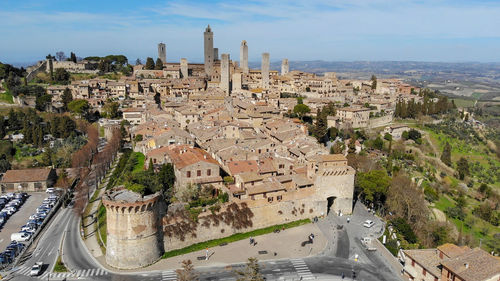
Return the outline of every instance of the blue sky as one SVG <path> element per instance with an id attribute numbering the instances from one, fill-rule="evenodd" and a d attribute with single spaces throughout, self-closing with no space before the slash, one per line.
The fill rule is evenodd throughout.
<path id="1" fill-rule="evenodd" d="M 215 47 L 219 47 L 219 53 L 229 53 L 232 59 L 239 60 L 239 47 L 241 40 L 248 40 L 250 61 L 260 61 L 261 52 L 269 52 L 272 61 L 288 58 L 292 60 L 317 60 L 340 61 L 369 60 L 466 61 L 500 62 L 500 1 L 430 0 L 261 0 L 234 1 L 228 0 L 170 0 L 164 1 L 142 0 L 84 0 L 0 0 L 0 61 L 10 63 L 35 61 L 61 50 L 68 54 L 72 51 L 81 57 L 93 55 L 125 54 L 132 63 L 136 58 L 157 57 L 156 43 L 163 42 L 167 44 L 167 61 L 177 62 L 181 57 L 185 57 L 191 62 L 201 62 L 203 54 L 203 30 L 209 23 L 214 31 Z"/>

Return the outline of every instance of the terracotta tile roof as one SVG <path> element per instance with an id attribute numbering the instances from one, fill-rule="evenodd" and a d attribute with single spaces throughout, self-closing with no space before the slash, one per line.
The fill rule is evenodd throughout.
<path id="1" fill-rule="evenodd" d="M 466 252 L 470 250 L 470 248 L 466 246 L 461 247 L 454 244 L 448 243 L 442 245 L 437 247 L 437 250 L 441 251 L 446 256 L 449 258 L 453 258 Z"/>
<path id="2" fill-rule="evenodd" d="M 414 250 L 404 250 L 404 253 L 427 271 L 436 277 L 440 278 L 441 274 L 440 265 L 442 260 L 440 259 L 436 249 L 416 249 Z"/>
<path id="3" fill-rule="evenodd" d="M 2 183 L 6 183 L 29 182 L 34 182 L 43 181 L 47 180 L 52 169 L 42 169 L 35 169 L 13 170 L 7 170 L 2 179 Z"/>
<path id="4" fill-rule="evenodd" d="M 259 172 L 259 166 L 257 165 L 257 161 L 253 160 L 241 160 L 239 161 L 232 161 L 227 165 L 230 172 L 233 175 L 249 172 Z"/>
<path id="5" fill-rule="evenodd" d="M 310 158 L 310 160 L 313 160 L 319 162 L 330 162 L 343 161 L 347 161 L 347 159 L 344 155 L 340 154 L 326 154 L 322 155 L 316 155 Z"/>
<path id="6" fill-rule="evenodd" d="M 245 172 L 247 173 L 242 173 L 238 175 L 242 182 L 247 183 L 245 182 L 260 181 L 264 178 L 262 176 L 255 172 Z"/>
<path id="7" fill-rule="evenodd" d="M 180 145 L 178 146 L 169 146 L 168 154 L 174 165 L 176 169 L 181 169 L 187 166 L 200 162 L 205 162 L 213 164 L 218 165 L 218 162 L 214 159 L 205 151 L 199 148 L 194 148 L 187 145 Z"/>
<path id="8" fill-rule="evenodd" d="M 267 181 L 262 183 L 254 186 L 247 187 L 248 194 L 250 195 L 263 193 L 281 191 L 287 190 L 286 189 L 283 185 L 278 182 L 274 181 Z"/>
<path id="9" fill-rule="evenodd" d="M 476 248 L 461 255 L 443 262 L 441 264 L 463 280 L 468 281 L 478 281 L 498 279 L 500 275 L 500 260 L 479 248 Z"/>

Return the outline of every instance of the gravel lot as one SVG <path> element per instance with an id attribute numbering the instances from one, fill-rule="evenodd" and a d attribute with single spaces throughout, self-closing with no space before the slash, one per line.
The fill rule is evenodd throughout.
<path id="1" fill-rule="evenodd" d="M 0 252 L 4 251 L 6 246 L 11 242 L 10 238 L 12 233 L 19 232 L 22 226 L 27 222 L 29 217 L 36 212 L 36 209 L 48 195 L 44 192 L 30 192 L 29 196 L 25 202 L 16 213 L 11 216 L 0 230 Z"/>

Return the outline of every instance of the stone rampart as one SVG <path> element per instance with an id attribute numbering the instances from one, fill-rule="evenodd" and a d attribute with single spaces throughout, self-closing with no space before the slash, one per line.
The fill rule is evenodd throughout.
<path id="1" fill-rule="evenodd" d="M 182 214 L 182 212 L 176 212 L 172 214 L 168 214 L 163 218 L 164 246 L 165 251 L 169 251 L 186 247 L 190 245 L 210 240 L 223 238 L 238 233 L 242 233 L 271 226 L 314 217 L 325 213 L 327 201 L 312 201 L 308 199 L 302 199 L 295 201 L 285 201 L 273 203 L 269 203 L 264 199 L 267 202 L 247 202 L 252 204 L 248 204 L 244 202 L 234 203 L 229 203 L 221 207 L 220 210 L 210 210 L 207 208 L 205 212 L 199 214 L 197 222 L 192 221 L 187 214 Z"/>
<path id="2" fill-rule="evenodd" d="M 112 190 L 105 193 L 102 200 L 103 204 L 106 208 L 107 228 L 107 243 L 106 260 L 107 264 L 113 267 L 123 269 L 130 269 L 142 267 L 149 265 L 160 259 L 163 252 L 163 235 L 161 234 L 160 213 L 159 203 L 161 197 L 159 193 L 144 197 L 138 197 L 139 195 L 127 190 Z"/>

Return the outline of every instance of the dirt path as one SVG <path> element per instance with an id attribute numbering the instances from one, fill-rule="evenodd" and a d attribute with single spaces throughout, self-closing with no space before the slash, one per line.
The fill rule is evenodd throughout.
<path id="1" fill-rule="evenodd" d="M 445 214 L 441 210 L 434 208 L 432 208 L 432 211 L 437 221 L 442 222 L 446 222 L 447 219 Z"/>

